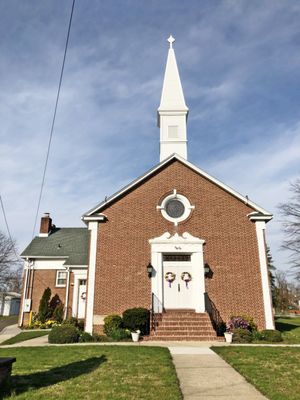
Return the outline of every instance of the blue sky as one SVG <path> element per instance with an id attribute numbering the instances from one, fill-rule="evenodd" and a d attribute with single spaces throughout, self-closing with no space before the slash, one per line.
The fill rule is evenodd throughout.
<path id="1" fill-rule="evenodd" d="M 289 197 L 288 184 L 299 177 L 300 135 L 300 1 L 174 1 L 105 0 L 76 1 L 62 88 L 40 213 L 50 212 L 56 226 L 81 226 L 80 216 L 104 198 L 146 171 L 159 161 L 159 131 L 156 125 L 156 111 L 159 105 L 168 46 L 166 40 L 170 33 L 177 39 L 174 46 L 187 105 L 190 110 L 188 124 L 189 160 L 275 214 L 274 220 L 268 224 L 268 240 L 278 269 L 288 268 L 288 255 L 278 250 L 282 236 L 276 205 Z M 21 251 L 31 239 L 40 185 L 54 107 L 71 5 L 71 1 L 8 1 L 0 0 L 0 189 L 11 230 Z M 4 220 L 0 214 L 0 229 L 5 231 Z"/>

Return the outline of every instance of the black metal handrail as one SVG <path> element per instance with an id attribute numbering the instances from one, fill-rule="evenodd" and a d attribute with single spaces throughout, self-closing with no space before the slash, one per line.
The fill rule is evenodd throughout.
<path id="1" fill-rule="evenodd" d="M 224 322 L 219 312 L 214 303 L 207 293 L 205 293 L 205 297 L 206 309 L 210 317 L 213 327 L 215 330 L 218 336 L 222 336 L 224 332 L 226 327 Z"/>
<path id="2" fill-rule="evenodd" d="M 151 308 L 150 312 L 151 316 L 151 329 L 155 332 L 158 325 L 159 317 L 162 313 L 163 309 L 162 303 L 161 302 L 156 295 L 152 292 L 151 301 Z"/>

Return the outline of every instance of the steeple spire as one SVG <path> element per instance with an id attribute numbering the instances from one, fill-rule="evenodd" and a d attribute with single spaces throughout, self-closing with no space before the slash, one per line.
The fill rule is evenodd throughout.
<path id="1" fill-rule="evenodd" d="M 160 162 L 175 152 L 186 159 L 187 157 L 187 145 L 186 124 L 188 112 L 188 107 L 186 106 L 177 65 L 173 44 L 175 40 L 171 35 L 167 40 L 170 45 L 167 61 L 160 104 L 158 111 L 158 127 L 160 127 Z"/>

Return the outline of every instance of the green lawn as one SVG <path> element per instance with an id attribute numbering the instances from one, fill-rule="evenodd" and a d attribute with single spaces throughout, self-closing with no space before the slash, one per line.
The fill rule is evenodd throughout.
<path id="1" fill-rule="evenodd" d="M 27 332 L 22 332 L 11 338 L 1 343 L 0 346 L 5 345 L 9 345 L 25 341 L 31 339 L 36 338 L 42 336 L 48 335 L 49 333 L 49 331 L 25 331 Z"/>
<path id="2" fill-rule="evenodd" d="M 231 365 L 259 390 L 270 400 L 300 400 L 300 348 L 276 347 L 213 347 L 212 349 Z"/>
<path id="3" fill-rule="evenodd" d="M 143 347 L 138 346 L 71 346 L 0 349 L 0 357 L 9 356 L 16 357 L 17 361 L 13 367 L 13 374 L 11 381 L 10 398 L 37 400 L 44 399 L 57 399 L 120 400 L 124 399 L 129 400 L 137 399 L 150 400 L 178 400 L 182 398 L 176 373 L 168 350 L 164 348 L 150 347 Z M 10 396 L 6 390 L 6 395 L 0 395 L 0 399 Z"/>
<path id="4" fill-rule="evenodd" d="M 284 317 L 279 317 L 275 319 L 276 329 L 280 330 L 282 333 L 283 338 L 285 343 L 299 343 L 300 345 L 300 317 L 290 317 L 292 318 Z"/>

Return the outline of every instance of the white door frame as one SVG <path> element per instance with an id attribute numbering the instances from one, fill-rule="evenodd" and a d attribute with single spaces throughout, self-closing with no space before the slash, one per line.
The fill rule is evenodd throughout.
<path id="1" fill-rule="evenodd" d="M 149 240 L 151 247 L 151 262 L 153 269 L 151 280 L 152 292 L 157 298 L 163 309 L 163 253 L 170 253 L 174 254 L 178 253 L 191 254 L 192 275 L 194 283 L 193 300 L 193 307 L 197 313 L 201 313 L 205 312 L 205 282 L 204 269 L 203 250 L 204 240 L 193 236 L 186 232 L 179 236 L 177 233 L 172 236 L 168 231 L 159 237 Z M 161 308 L 158 312 L 162 312 Z"/>
<path id="2" fill-rule="evenodd" d="M 74 275 L 74 282 L 73 293 L 72 312 L 72 316 L 77 318 L 78 308 L 78 301 L 79 285 L 79 281 L 84 279 L 87 280 L 87 270 L 77 270 L 73 269 L 72 271 Z"/>

